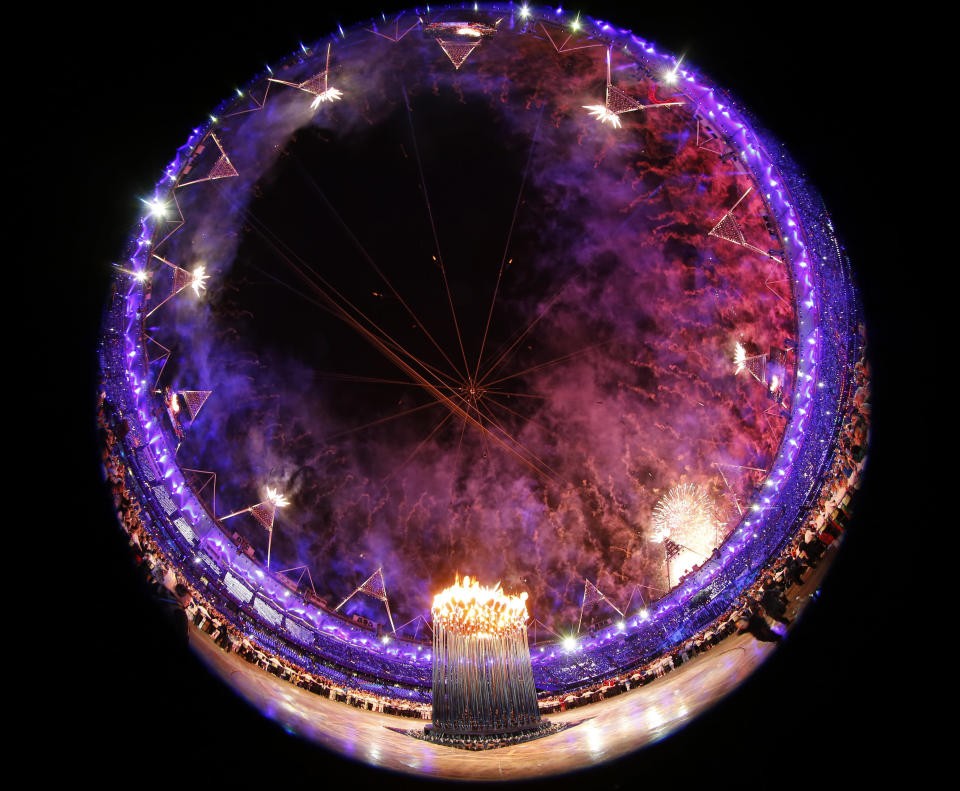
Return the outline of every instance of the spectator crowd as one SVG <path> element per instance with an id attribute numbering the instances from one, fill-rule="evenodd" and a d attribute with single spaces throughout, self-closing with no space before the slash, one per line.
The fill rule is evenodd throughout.
<path id="1" fill-rule="evenodd" d="M 790 598 L 804 582 L 805 576 L 822 562 L 825 555 L 842 536 L 853 488 L 857 488 L 867 451 L 871 410 L 868 364 L 864 355 L 854 366 L 854 390 L 847 413 L 843 417 L 837 449 L 822 488 L 791 541 L 751 586 L 744 590 L 734 605 L 699 633 L 641 666 L 594 684 L 556 694 L 541 693 L 540 710 L 545 714 L 593 703 L 653 681 L 712 648 L 731 635 L 748 633 L 758 640 L 776 643 L 783 639 L 783 629 L 792 623 L 788 613 Z M 390 694 L 389 684 L 355 683 L 349 674 L 330 669 L 325 672 L 305 668 L 284 652 L 271 649 L 269 637 L 253 628 L 239 628 L 196 589 L 166 557 L 146 526 L 149 519 L 131 492 L 119 441 L 128 429 L 125 421 L 114 413 L 104 391 L 98 396 L 97 417 L 104 471 L 119 519 L 146 581 L 158 598 L 174 599 L 194 626 L 206 634 L 221 648 L 289 682 L 330 699 L 356 707 L 406 717 L 430 719 L 430 706 L 428 702 Z"/>

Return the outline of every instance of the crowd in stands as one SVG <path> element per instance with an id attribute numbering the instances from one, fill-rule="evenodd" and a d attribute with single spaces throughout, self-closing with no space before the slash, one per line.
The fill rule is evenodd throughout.
<path id="1" fill-rule="evenodd" d="M 796 535 L 754 584 L 745 590 L 734 605 L 698 634 L 639 668 L 582 688 L 570 690 L 560 695 L 543 694 L 540 700 L 541 713 L 547 714 L 599 701 L 652 681 L 715 646 L 730 635 L 749 633 L 757 640 L 777 643 L 783 636 L 773 628 L 771 621 L 787 627 L 791 622 L 787 615 L 790 593 L 803 583 L 807 572 L 817 567 L 830 546 L 841 537 L 851 488 L 855 487 L 866 455 L 871 410 L 868 361 L 863 355 L 855 366 L 854 395 L 843 421 L 839 444 L 830 469 L 815 505 L 807 515 Z"/>
<path id="2" fill-rule="evenodd" d="M 102 461 L 118 517 L 134 553 L 134 563 L 145 571 L 145 581 L 159 598 L 176 600 L 190 621 L 201 631 L 207 634 L 224 651 L 232 653 L 291 683 L 333 700 L 361 708 L 402 716 L 430 719 L 429 703 L 388 695 L 386 685 L 379 685 L 384 692 L 375 694 L 351 682 L 351 678 L 332 669 L 327 673 L 308 671 L 274 651 L 264 651 L 250 636 L 256 632 L 245 633 L 220 614 L 174 566 L 168 562 L 158 544 L 145 527 L 140 505 L 131 494 L 126 481 L 126 469 L 120 454 L 116 435 L 111 425 L 109 404 L 102 393 L 98 401 L 98 429 L 102 443 Z"/>
<path id="3" fill-rule="evenodd" d="M 854 393 L 842 424 L 839 443 L 821 492 L 792 540 L 732 607 L 693 637 L 638 667 L 594 684 L 555 695 L 541 693 L 540 712 L 546 714 L 602 700 L 653 681 L 714 646 L 730 635 L 748 633 L 760 641 L 779 642 L 783 637 L 771 624 L 790 625 L 787 613 L 790 592 L 803 583 L 806 573 L 817 566 L 830 546 L 841 536 L 851 487 L 855 487 L 867 450 L 871 409 L 868 364 L 864 356 L 855 365 Z M 98 399 L 98 426 L 103 452 L 102 461 L 119 519 L 148 583 L 160 593 L 165 589 L 180 604 L 190 621 L 223 649 L 291 683 L 328 698 L 361 708 L 402 716 L 430 719 L 430 704 L 405 690 L 401 698 L 388 684 L 355 683 L 350 675 L 328 668 L 320 672 L 314 664 L 308 672 L 293 653 L 279 650 L 274 640 L 252 628 L 241 629 L 217 611 L 167 559 L 144 525 L 145 517 L 127 485 L 125 466 L 119 452 L 118 432 L 123 433 L 103 392 Z M 367 651 L 363 660 L 371 661 Z"/>
<path id="4" fill-rule="evenodd" d="M 396 655 L 387 660 L 382 655 L 342 641 L 336 641 L 321 631 L 317 647 L 331 659 L 337 657 L 341 663 L 348 664 L 367 674 L 381 678 L 390 678 L 405 684 L 428 685 L 432 682 L 432 668 L 429 662 L 419 663 L 403 660 Z"/>

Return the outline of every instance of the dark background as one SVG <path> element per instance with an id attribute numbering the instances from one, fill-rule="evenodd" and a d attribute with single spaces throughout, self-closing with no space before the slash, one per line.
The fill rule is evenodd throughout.
<path id="1" fill-rule="evenodd" d="M 45 267 L 60 299 L 61 326 L 47 326 L 44 348 L 57 350 L 66 367 L 56 374 L 55 393 L 66 397 L 52 417 L 72 433 L 59 437 L 73 476 L 67 490 L 45 492 L 58 525 L 52 526 L 74 593 L 65 599 L 53 590 L 60 626 L 44 630 L 48 648 L 35 666 L 31 708 L 51 758 L 38 770 L 66 777 L 121 772 L 130 779 L 156 777 L 170 782 L 340 780 L 408 786 L 421 782 L 348 762 L 289 736 L 212 678 L 187 650 L 171 622 L 146 599 L 99 476 L 94 438 L 95 344 L 110 268 L 158 175 L 191 131 L 233 88 L 304 41 L 380 12 L 380 6 L 344 1 L 339 17 L 316 7 L 274 6 L 253 11 L 221 5 L 127 11 L 122 16 L 72 9 L 44 22 L 44 53 L 32 61 L 27 99 L 42 122 L 31 142 L 34 177 L 27 183 L 33 240 L 47 252 Z M 757 3 L 639 6 L 596 1 L 583 10 L 634 30 L 732 90 L 784 142 L 823 195 L 860 278 L 873 364 L 873 447 L 853 526 L 817 601 L 780 650 L 735 694 L 668 740 L 598 770 L 549 781 L 550 786 L 625 788 L 649 784 L 694 785 L 717 775 L 722 785 L 771 781 L 814 785 L 827 770 L 866 781 L 912 755 L 908 673 L 922 672 L 900 638 L 905 628 L 896 604 L 904 590 L 909 557 L 891 559 L 904 513 L 885 498 L 898 489 L 906 432 L 892 363 L 907 351 L 896 321 L 902 310 L 893 288 L 894 249 L 889 245 L 891 138 L 881 126 L 894 118 L 881 110 L 899 95 L 899 78 L 884 49 L 891 31 L 871 29 L 862 17 L 844 16 L 838 4 L 783 6 Z M 54 232 L 48 218 L 52 210 L 60 213 Z"/>

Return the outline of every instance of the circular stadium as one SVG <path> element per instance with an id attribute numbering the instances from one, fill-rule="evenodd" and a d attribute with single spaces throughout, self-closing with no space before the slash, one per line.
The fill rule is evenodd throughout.
<path id="1" fill-rule="evenodd" d="M 614 23 L 561 9 L 513 4 L 470 4 L 385 14 L 297 46 L 213 109 L 164 170 L 116 269 L 99 350 L 103 385 L 97 403 L 105 473 L 139 566 L 186 611 L 193 649 L 244 697 L 293 732 L 363 762 L 405 773 L 457 779 L 525 779 L 600 764 L 665 737 L 734 689 L 784 639 L 842 539 L 865 460 L 870 410 L 864 328 L 850 267 L 822 202 L 784 150 L 738 101 L 678 57 Z M 438 669 L 435 597 L 465 575 L 524 598 L 523 631 L 541 730 L 494 727 L 428 740 Z"/>

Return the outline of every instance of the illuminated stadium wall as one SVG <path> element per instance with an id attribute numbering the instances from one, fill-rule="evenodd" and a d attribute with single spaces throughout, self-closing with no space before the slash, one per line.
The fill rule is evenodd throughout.
<path id="1" fill-rule="evenodd" d="M 624 625 L 582 638 L 573 649 L 557 643 L 534 645 L 532 655 L 534 679 L 539 689 L 561 690 L 630 668 L 696 633 L 725 610 L 790 538 L 822 486 L 821 476 L 837 444 L 839 423 L 850 395 L 854 362 L 860 357 L 859 312 L 851 271 L 824 207 L 785 152 L 740 107 L 738 102 L 695 72 L 679 69 L 684 90 L 697 99 L 698 111 L 734 150 L 773 213 L 784 245 L 783 257 L 789 267 L 797 327 L 797 361 L 789 419 L 776 460 L 719 553 L 655 603 L 647 618 L 630 617 Z M 158 369 L 169 352 L 144 332 L 144 283 L 129 274 L 146 270 L 152 250 L 171 227 L 148 214 L 131 240 L 116 279 L 116 292 L 106 316 L 100 353 L 108 396 L 126 419 L 129 431 L 123 441 L 123 455 L 153 536 L 186 577 L 259 642 L 303 666 L 322 667 L 329 676 L 360 671 L 359 681 L 373 685 L 392 684 L 390 694 L 424 698 L 432 682 L 428 644 L 405 640 L 384 641 L 303 598 L 240 551 L 195 492 L 175 460 L 178 441 L 165 417 L 167 403 L 153 391 Z M 196 159 L 199 149 L 217 145 L 215 120 L 195 130 L 156 186 L 156 198 L 164 200 Z M 677 62 L 646 41 L 584 16 L 594 35 L 671 69 Z M 239 100 L 233 97 L 214 111 L 214 118 L 235 112 Z"/>

